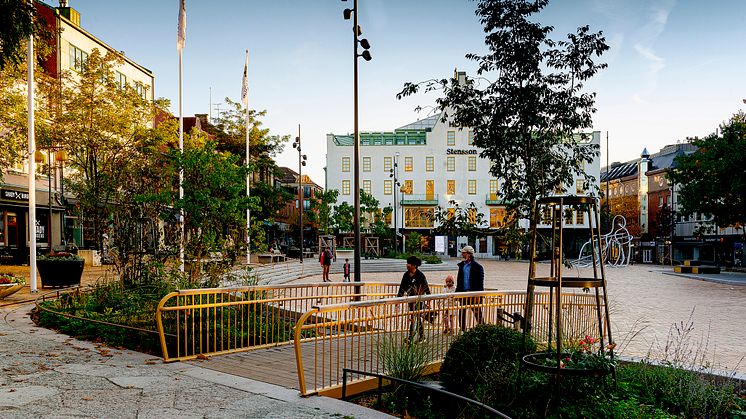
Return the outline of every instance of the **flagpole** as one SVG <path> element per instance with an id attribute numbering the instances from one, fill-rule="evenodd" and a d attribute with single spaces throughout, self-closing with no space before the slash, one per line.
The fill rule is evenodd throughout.
<path id="1" fill-rule="evenodd" d="M 183 199 L 184 195 L 183 182 L 184 173 L 183 168 L 183 155 L 184 151 L 183 136 L 184 125 L 183 124 L 183 88 L 182 71 L 183 67 L 182 52 L 185 41 L 186 22 L 185 9 L 185 0 L 181 0 L 180 5 L 177 40 L 177 47 L 179 55 L 179 83 L 178 87 L 179 105 L 179 150 L 182 161 L 179 172 L 179 200 L 182 205 L 179 212 L 180 234 L 179 251 L 180 269 L 181 273 L 185 271 L 184 247 L 185 239 L 185 216 L 183 206 Z"/>
<path id="2" fill-rule="evenodd" d="M 245 146 L 245 163 L 248 168 L 250 161 L 250 118 L 248 100 L 248 49 L 247 49 L 243 84 L 242 89 L 242 98 L 246 106 L 245 125 L 246 125 Z M 247 230 L 246 234 L 247 256 L 247 264 L 251 264 L 250 239 L 250 209 L 247 202 L 246 219 L 246 226 Z M 248 199 L 250 196 L 250 177 L 251 173 L 249 169 L 246 176 L 246 195 Z"/>
<path id="3" fill-rule="evenodd" d="M 33 35 L 30 35 L 28 43 L 28 55 L 27 59 L 28 69 L 28 92 L 27 96 L 28 102 L 28 141 L 29 163 L 28 189 L 29 195 L 29 209 L 28 226 L 30 262 L 30 289 L 33 294 L 38 291 L 37 285 L 36 224 L 36 188 L 35 175 L 36 169 L 35 154 L 36 150 L 35 139 L 35 127 L 34 114 L 35 110 L 34 99 L 34 66 L 35 62 L 34 57 Z"/>

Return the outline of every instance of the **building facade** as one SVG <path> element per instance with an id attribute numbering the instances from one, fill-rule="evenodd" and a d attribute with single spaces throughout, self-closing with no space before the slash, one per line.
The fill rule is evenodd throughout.
<path id="1" fill-rule="evenodd" d="M 315 247 L 317 226 L 312 223 L 307 215 L 310 210 L 311 199 L 324 190 L 307 175 L 300 175 L 292 169 L 285 167 L 279 167 L 280 176 L 274 179 L 274 188 L 281 188 L 295 197 L 279 210 L 275 222 L 276 230 L 270 238 L 270 245 L 273 240 L 286 254 L 290 246 L 297 246 L 300 235 L 299 185 L 301 187 L 303 204 L 304 249 Z"/>
<path id="2" fill-rule="evenodd" d="M 131 86 L 145 99 L 152 101 L 155 79 L 153 73 L 82 28 L 80 14 L 65 2 L 61 2 L 61 7 L 53 7 L 38 1 L 34 1 L 36 12 L 55 36 L 50 40 L 51 53 L 42 64 L 43 71 L 58 79 L 62 73 L 70 70 L 73 74 L 80 69 L 95 48 L 103 54 L 110 51 L 122 55 L 123 63 L 116 68 L 114 76 L 121 86 Z M 69 243 L 84 247 L 83 221 L 76 216 L 66 214 L 66 207 L 71 197 L 64 191 L 63 180 L 66 172 L 65 163 L 65 153 L 38 149 L 34 157 L 37 163 L 36 220 L 34 224 L 38 251 L 47 252 L 51 247 Z M 4 170 L 3 182 L 0 186 L 0 263 L 22 263 L 28 259 L 29 233 L 28 207 L 29 199 L 28 183 L 29 169 L 28 161 L 22 161 Z"/>
<path id="3" fill-rule="evenodd" d="M 623 163 L 612 163 L 609 168 L 603 167 L 601 174 L 601 189 L 605 196 L 601 206 L 607 205 L 612 216 L 619 214 L 626 216 L 628 229 L 634 237 L 635 261 L 641 263 L 655 263 L 666 264 L 679 263 L 684 260 L 697 260 L 728 265 L 737 263 L 743 259 L 743 232 L 741 228 L 713 226 L 709 215 L 695 214 L 685 217 L 678 212 L 678 192 L 681 186 L 671 184 L 666 176 L 668 172 L 676 167 L 676 157 L 696 152 L 696 147 L 688 142 L 666 146 L 651 156 L 645 149 L 639 159 Z"/>
<path id="4" fill-rule="evenodd" d="M 444 250 L 435 248 L 434 217 L 437 207 L 449 211 L 457 204 L 460 208 L 475 207 L 468 216 L 477 220 L 477 214 L 483 214 L 484 223 L 478 227 L 494 232 L 467 243 L 474 247 L 480 257 L 496 257 L 505 249 L 499 238 L 508 214 L 499 193 L 502 180 L 490 176 L 491 162 L 479 156 L 482 150 L 473 145 L 473 131 L 467 127 L 455 127 L 443 121 L 442 115 L 438 114 L 388 132 L 366 132 L 360 134 L 360 188 L 375 197 L 382 207 L 390 206 L 394 215 L 387 222 L 405 235 L 416 232 L 425 237 L 425 251 Z M 353 205 L 354 179 L 353 135 L 327 134 L 327 188 L 339 190 L 339 201 Z M 585 195 L 597 190 L 598 185 L 588 185 L 577 179 L 562 193 Z M 445 251 L 452 254 L 469 241 L 466 237 L 448 237 Z M 586 165 L 586 171 L 598 181 L 600 168 L 597 157 L 593 163 Z M 600 142 L 600 132 L 593 132 L 589 140 L 596 144 Z M 581 220 L 578 225 L 573 217 L 572 227 L 587 225 L 587 220 Z M 521 220 L 520 226 L 528 227 L 528 220 Z"/>

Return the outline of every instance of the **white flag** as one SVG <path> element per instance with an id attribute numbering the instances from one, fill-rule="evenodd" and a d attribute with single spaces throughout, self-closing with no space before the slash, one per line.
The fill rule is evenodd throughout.
<path id="1" fill-rule="evenodd" d="M 186 19 L 185 4 L 185 0 L 180 0 L 180 7 L 178 21 L 177 45 L 177 49 L 181 51 L 184 47 L 186 34 Z"/>
<path id="2" fill-rule="evenodd" d="M 245 65 L 243 73 L 242 88 L 241 99 L 244 105 L 248 107 L 248 96 L 249 92 L 248 77 L 248 50 L 246 50 L 246 58 Z"/>

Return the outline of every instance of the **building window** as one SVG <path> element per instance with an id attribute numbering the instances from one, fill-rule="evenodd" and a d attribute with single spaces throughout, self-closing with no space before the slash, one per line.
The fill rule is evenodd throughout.
<path id="1" fill-rule="evenodd" d="M 371 186 L 371 181 L 369 180 L 363 180 L 362 185 L 362 190 L 368 194 L 369 194 L 370 196 L 372 187 Z"/>
<path id="2" fill-rule="evenodd" d="M 402 192 L 406 194 L 412 194 L 413 192 L 413 180 L 405 180 L 402 188 Z"/>
<path id="3" fill-rule="evenodd" d="M 496 200 L 498 196 L 498 180 L 496 179 L 491 179 L 489 183 L 489 186 L 490 200 Z"/>
<path id="4" fill-rule="evenodd" d="M 582 179 L 577 179 L 576 182 L 576 194 L 584 194 L 585 192 L 585 181 Z"/>
<path id="5" fill-rule="evenodd" d="M 139 83 L 139 82 L 135 84 L 135 89 L 138 95 L 139 96 L 143 99 L 146 99 L 146 90 L 145 86 L 141 83 Z"/>
<path id="6" fill-rule="evenodd" d="M 384 195 L 390 195 L 392 194 L 393 186 L 393 181 L 391 180 L 384 180 Z"/>
<path id="7" fill-rule="evenodd" d="M 434 171 L 434 157 L 430 156 L 427 156 L 426 159 L 426 171 L 430 172 Z"/>
<path id="8" fill-rule="evenodd" d="M 342 195 L 350 195 L 350 180 L 343 180 L 342 183 L 342 192 L 341 190 Z"/>
<path id="9" fill-rule="evenodd" d="M 468 132 L 468 145 L 473 145 L 474 143 L 474 131 L 471 129 L 469 129 Z"/>
<path id="10" fill-rule="evenodd" d="M 471 171 L 476 171 L 477 169 L 477 160 L 476 156 L 469 156 L 468 159 L 468 170 Z"/>
<path id="11" fill-rule="evenodd" d="M 390 172 L 392 168 L 392 157 L 384 157 L 384 165 L 383 165 L 385 173 L 386 172 Z"/>
<path id="12" fill-rule="evenodd" d="M 455 157 L 447 157 L 447 171 L 455 171 Z"/>
<path id="13" fill-rule="evenodd" d="M 447 180 L 447 186 L 446 191 L 447 189 L 447 194 L 452 195 L 456 193 L 456 187 L 455 180 Z"/>
<path id="14" fill-rule="evenodd" d="M 573 224 L 574 216 L 573 211 L 569 209 L 565 209 L 565 225 L 571 225 Z"/>
<path id="15" fill-rule="evenodd" d="M 585 213 L 581 210 L 580 210 L 576 212 L 576 224 L 579 225 L 583 225 L 584 223 L 584 217 Z"/>
<path id="16" fill-rule="evenodd" d="M 434 208 L 408 207 L 405 211 L 404 217 L 405 221 L 405 227 L 410 228 L 433 228 Z"/>
<path id="17" fill-rule="evenodd" d="M 447 145 L 450 146 L 455 146 L 455 131 L 448 131 L 447 134 Z"/>
<path id="18" fill-rule="evenodd" d="M 468 194 L 471 195 L 475 195 L 477 192 L 477 181 L 473 179 L 469 179 L 471 180 L 468 180 Z"/>
<path id="19" fill-rule="evenodd" d="M 542 224 L 551 224 L 551 208 L 547 206 L 546 206 L 542 208 Z"/>
<path id="20" fill-rule="evenodd" d="M 413 157 L 405 157 L 404 168 L 406 172 L 411 172 L 413 169 Z"/>
<path id="21" fill-rule="evenodd" d="M 490 228 L 500 228 L 504 226 L 506 215 L 506 210 L 503 208 L 490 208 Z"/>
<path id="22" fill-rule="evenodd" d="M 89 54 L 85 52 L 71 44 L 70 43 L 69 50 L 69 67 L 81 73 L 87 63 Z"/>
<path id="23" fill-rule="evenodd" d="M 363 172 L 370 172 L 371 170 L 371 158 L 369 157 L 363 157 L 363 161 L 362 164 L 363 168 Z"/>
<path id="24" fill-rule="evenodd" d="M 119 72 L 116 72 L 116 76 L 115 83 L 116 81 L 118 87 L 123 90 L 126 88 L 127 84 L 127 77 L 123 74 Z"/>
<path id="25" fill-rule="evenodd" d="M 450 220 L 454 218 L 455 216 L 455 208 L 448 208 L 447 211 L 447 219 Z"/>
<path id="26" fill-rule="evenodd" d="M 342 172 L 350 172 L 350 157 L 343 157 L 342 160 Z"/>
<path id="27" fill-rule="evenodd" d="M 472 224 L 476 224 L 477 222 L 477 209 L 475 208 L 468 208 L 467 214 L 468 220 L 468 222 Z"/>

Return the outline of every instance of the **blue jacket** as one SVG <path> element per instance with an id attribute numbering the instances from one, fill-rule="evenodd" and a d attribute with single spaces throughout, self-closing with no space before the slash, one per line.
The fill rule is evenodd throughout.
<path id="1" fill-rule="evenodd" d="M 484 269 L 472 256 L 470 271 L 470 288 L 468 291 L 484 291 Z M 468 290 L 464 290 L 464 260 L 458 264 L 459 269 L 457 279 L 456 292 L 463 292 Z"/>

